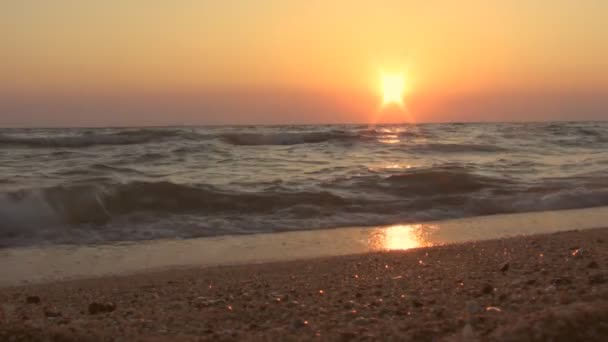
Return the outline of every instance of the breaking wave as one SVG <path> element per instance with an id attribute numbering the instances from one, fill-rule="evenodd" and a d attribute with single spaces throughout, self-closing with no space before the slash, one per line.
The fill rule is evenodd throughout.
<path id="1" fill-rule="evenodd" d="M 227 191 L 208 185 L 186 185 L 169 182 L 132 182 L 121 184 L 108 183 L 58 186 L 46 188 L 9 192 L 0 195 L 0 241 L 8 242 L 18 238 L 28 240 L 51 240 L 58 237 L 41 236 L 40 226 L 70 226 L 72 239 L 76 230 L 84 241 L 95 236 L 99 241 L 130 240 L 170 237 L 191 237 L 292 229 L 310 229 L 334 226 L 386 224 L 417 220 L 429 220 L 504 213 L 580 208 L 608 205 L 608 187 L 600 187 L 601 179 L 571 179 L 543 184 L 521 184 L 509 179 L 478 175 L 465 168 L 451 167 L 440 167 L 387 176 L 355 177 L 349 184 L 360 188 L 367 196 L 354 197 L 341 194 L 341 180 L 324 185 L 324 190 L 296 191 L 269 190 L 259 191 Z M 165 224 L 165 230 L 142 236 L 140 230 L 132 227 Z M 108 236 L 109 228 L 117 222 L 122 222 L 123 228 Z M 176 222 L 190 216 L 189 224 L 180 227 Z M 205 225 L 215 221 L 212 230 Z"/>
<path id="2" fill-rule="evenodd" d="M 263 213 L 299 205 L 310 205 L 335 206 L 342 205 L 352 202 L 327 192 L 317 192 L 281 193 L 275 192 L 253 193 L 231 193 L 221 191 L 209 186 L 192 186 L 176 184 L 169 182 L 136 182 L 127 184 L 105 185 L 81 185 L 41 189 L 30 191 L 22 191 L 5 194 L 4 202 L 28 204 L 43 201 L 46 213 L 49 208 L 65 223 L 75 224 L 93 222 L 106 222 L 114 217 L 141 212 L 214 214 L 223 213 L 235 213 L 245 210 L 251 213 Z"/>

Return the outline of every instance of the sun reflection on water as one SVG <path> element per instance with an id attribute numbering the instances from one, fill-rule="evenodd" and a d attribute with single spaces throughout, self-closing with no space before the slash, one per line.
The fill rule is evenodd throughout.
<path id="1" fill-rule="evenodd" d="M 413 248 L 426 247 L 432 246 L 433 244 L 430 240 L 430 235 L 437 231 L 439 227 L 438 225 L 418 224 L 413 224 L 409 225 L 396 225 L 374 229 L 370 235 L 369 240 L 369 247 L 373 250 L 405 250 Z"/>
<path id="2" fill-rule="evenodd" d="M 384 164 L 376 165 L 368 167 L 368 171 L 369 170 L 373 172 L 399 172 L 404 170 L 408 170 L 414 168 L 415 166 L 411 164 L 397 163 L 387 163 L 389 164 Z"/>
<path id="3" fill-rule="evenodd" d="M 378 138 L 378 141 L 385 144 L 396 144 L 401 142 L 401 141 L 398 135 L 394 134 L 386 134 Z"/>
<path id="4" fill-rule="evenodd" d="M 401 142 L 400 135 L 401 134 L 403 130 L 400 128 L 394 127 L 396 128 L 383 128 L 377 129 L 378 136 L 377 138 L 378 142 L 386 144 L 396 144 Z"/>
<path id="5" fill-rule="evenodd" d="M 412 166 L 408 164 L 403 164 L 393 163 L 395 164 L 390 164 L 384 167 L 387 169 L 408 169 L 412 168 Z"/>

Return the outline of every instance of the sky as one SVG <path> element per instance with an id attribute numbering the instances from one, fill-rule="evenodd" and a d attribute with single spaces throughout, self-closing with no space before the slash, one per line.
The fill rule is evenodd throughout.
<path id="1" fill-rule="evenodd" d="M 423 0 L 313 0 L 301 1 L 263 0 L 104 0 L 7 0 L 0 2 L 0 126 L 91 126 L 253 124 L 421 122 L 552 120 L 603 120 L 608 118 L 608 1 L 598 0 L 495 0 Z M 401 105 L 382 106 L 382 73 L 402 74 L 406 86 Z"/>

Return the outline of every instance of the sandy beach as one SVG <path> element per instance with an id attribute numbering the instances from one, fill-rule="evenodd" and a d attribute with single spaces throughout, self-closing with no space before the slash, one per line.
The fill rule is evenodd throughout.
<path id="1" fill-rule="evenodd" d="M 203 268 L 189 268 L 122 276 L 57 282 L 0 289 L 1 317 L 0 340 L 12 341 L 33 340 L 259 340 L 462 340 L 600 340 L 608 334 L 608 229 L 584 230 L 397 251 L 284 262 Z"/>

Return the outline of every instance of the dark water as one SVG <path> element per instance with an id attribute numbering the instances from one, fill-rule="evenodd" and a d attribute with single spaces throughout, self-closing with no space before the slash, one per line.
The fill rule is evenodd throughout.
<path id="1" fill-rule="evenodd" d="M 524 124 L 453 124 L 358 126 L 288 126 L 91 129 L 0 129 L 0 246 L 32 245 L 62 243 L 78 244 L 163 238 L 177 238 L 398 223 L 503 213 L 589 207 L 608 205 L 608 123 L 528 123 Z"/>

